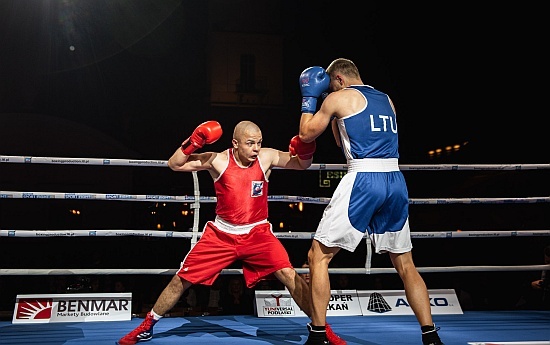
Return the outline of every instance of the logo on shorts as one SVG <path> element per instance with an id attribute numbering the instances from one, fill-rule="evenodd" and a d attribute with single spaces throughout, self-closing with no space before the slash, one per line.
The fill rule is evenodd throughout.
<path id="1" fill-rule="evenodd" d="M 263 188 L 264 182 L 262 181 L 252 181 L 251 192 L 251 196 L 254 197 L 258 197 L 263 195 Z"/>
<path id="2" fill-rule="evenodd" d="M 43 299 L 20 299 L 18 303 L 16 315 L 16 319 L 30 319 L 39 320 L 50 319 L 51 317 L 53 300 L 50 298 L 45 298 Z"/>

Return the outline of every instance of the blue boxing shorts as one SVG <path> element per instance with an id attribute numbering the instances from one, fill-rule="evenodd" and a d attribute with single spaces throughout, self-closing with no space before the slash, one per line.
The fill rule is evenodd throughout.
<path id="1" fill-rule="evenodd" d="M 371 240 L 374 247 L 375 253 L 404 253 L 412 250 L 412 245 L 408 217 L 408 191 L 404 177 L 398 166 L 397 159 L 361 159 L 348 161 L 348 172 L 341 180 L 324 212 L 313 239 L 328 247 L 338 247 L 353 252 L 367 233 Z"/>

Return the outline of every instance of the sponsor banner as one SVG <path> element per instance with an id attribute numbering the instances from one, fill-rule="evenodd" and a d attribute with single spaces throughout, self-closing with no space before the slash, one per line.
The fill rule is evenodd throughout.
<path id="1" fill-rule="evenodd" d="M 414 315 L 406 298 L 404 290 L 380 290 L 376 291 L 364 290 L 331 290 L 331 298 L 327 310 L 327 316 L 343 316 L 360 315 L 364 316 L 387 315 Z M 256 313 L 258 317 L 308 317 L 305 313 L 300 309 L 292 298 L 288 290 L 267 290 L 255 292 Z M 454 289 L 438 289 L 429 291 L 432 314 L 463 314 L 462 310 Z"/>
<path id="2" fill-rule="evenodd" d="M 292 298 L 288 290 L 267 290 L 263 291 L 257 290 L 255 294 L 256 312 L 258 317 L 308 317 L 298 306 Z M 356 290 L 331 290 L 331 298 L 327 310 L 327 316 L 339 316 L 362 315 L 361 307 L 359 301 L 358 295 Z"/>
<path id="3" fill-rule="evenodd" d="M 46 323 L 69 322 L 110 321 L 123 321 L 131 319 L 132 301 L 132 293 L 85 293 L 83 294 L 49 294 L 17 295 L 14 313 L 12 323 L 22 324 L 27 323 Z"/>
<path id="4" fill-rule="evenodd" d="M 406 298 L 404 290 L 380 290 L 374 291 L 358 290 L 358 294 L 363 316 L 394 315 L 414 315 Z M 434 290 L 428 290 L 429 294 L 432 314 L 463 314 L 463 313 L 454 289 L 436 289 Z"/>

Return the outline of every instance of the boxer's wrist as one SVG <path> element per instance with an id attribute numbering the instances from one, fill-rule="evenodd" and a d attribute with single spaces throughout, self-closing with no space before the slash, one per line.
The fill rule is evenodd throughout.
<path id="1" fill-rule="evenodd" d="M 180 148 L 182 152 L 186 155 L 188 155 L 192 154 L 195 150 L 199 148 L 194 146 L 191 141 L 190 138 L 188 138 L 181 144 Z"/>

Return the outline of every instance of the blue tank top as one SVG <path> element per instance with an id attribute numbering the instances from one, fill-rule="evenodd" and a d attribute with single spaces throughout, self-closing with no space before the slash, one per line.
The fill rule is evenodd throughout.
<path id="1" fill-rule="evenodd" d="M 346 116 L 342 118 L 336 119 L 340 135 L 341 145 L 342 150 L 347 160 L 369 158 L 399 158 L 398 147 L 398 136 L 396 119 L 396 115 L 391 106 L 388 95 L 373 88 L 367 85 L 354 85 L 346 88 L 356 90 L 365 98 L 366 106 L 358 112 Z"/>

